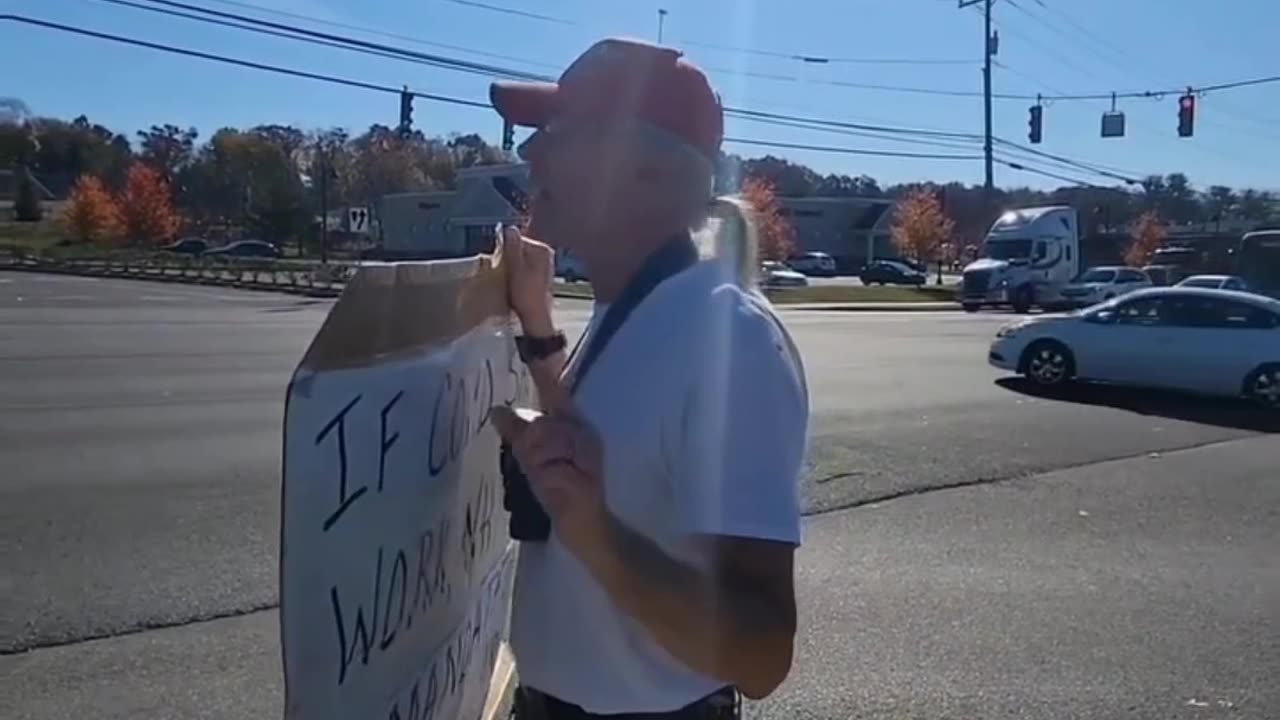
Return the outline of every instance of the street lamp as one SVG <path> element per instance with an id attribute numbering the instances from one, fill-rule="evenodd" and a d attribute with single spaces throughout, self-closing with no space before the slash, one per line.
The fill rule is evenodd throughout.
<path id="1" fill-rule="evenodd" d="M 669 12 L 665 9 L 660 8 L 657 10 L 658 16 L 658 32 L 657 39 L 659 44 L 661 44 L 663 40 L 663 30 L 665 17 Z"/>

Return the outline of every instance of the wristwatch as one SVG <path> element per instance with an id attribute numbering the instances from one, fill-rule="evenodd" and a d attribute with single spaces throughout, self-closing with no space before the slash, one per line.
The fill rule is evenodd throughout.
<path id="1" fill-rule="evenodd" d="M 556 353 L 564 350 L 567 346 L 567 339 L 563 332 L 557 332 L 552 335 L 544 337 L 520 335 L 514 338 L 515 345 L 520 359 L 527 364 L 544 359 Z"/>

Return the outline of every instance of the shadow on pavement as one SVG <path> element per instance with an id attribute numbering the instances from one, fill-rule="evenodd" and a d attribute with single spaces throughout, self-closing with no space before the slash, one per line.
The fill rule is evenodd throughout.
<path id="1" fill-rule="evenodd" d="M 1245 401 L 1223 398 L 1209 398 L 1168 391 L 1085 383 L 1076 383 L 1060 390 L 1047 390 L 1040 388 L 1024 378 L 1001 378 L 995 381 L 998 386 L 1017 393 L 1042 399 L 1078 404 L 1108 407 L 1145 415 L 1149 415 L 1207 425 L 1265 433 L 1280 433 L 1280 412 L 1253 405 Z"/>

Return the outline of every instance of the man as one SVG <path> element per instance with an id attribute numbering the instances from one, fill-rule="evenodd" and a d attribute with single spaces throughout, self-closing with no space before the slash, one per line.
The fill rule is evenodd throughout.
<path id="1" fill-rule="evenodd" d="M 752 288 L 740 286 L 719 260 L 699 260 L 689 229 L 706 222 L 723 123 L 722 107 L 702 72 L 669 49 L 613 38 L 594 45 L 567 69 L 557 84 L 494 84 L 490 98 L 505 120 L 537 129 L 518 151 L 529 164 L 534 190 L 530 239 L 509 228 L 502 238 L 511 302 L 523 328 L 519 344 L 540 396 L 541 416 L 495 407 L 493 417 L 553 531 L 522 542 L 513 603 L 511 639 L 520 678 L 515 716 L 528 720 L 624 715 L 652 718 L 735 717 L 735 691 L 756 699 L 770 694 L 790 671 L 796 622 L 792 559 L 800 538 L 796 488 L 805 449 L 808 401 L 800 359 L 766 300 Z M 548 243 L 584 261 L 597 303 L 584 339 L 569 361 L 551 311 L 552 250 Z"/>

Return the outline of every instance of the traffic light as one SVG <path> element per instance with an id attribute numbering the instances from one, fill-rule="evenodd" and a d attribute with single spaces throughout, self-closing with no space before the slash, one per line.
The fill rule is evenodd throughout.
<path id="1" fill-rule="evenodd" d="M 1179 137 L 1188 137 L 1192 136 L 1194 131 L 1195 97 L 1191 92 L 1179 97 L 1178 132 Z"/>
<path id="2" fill-rule="evenodd" d="M 413 94 L 406 89 L 400 93 L 400 106 L 399 129 L 402 134 L 407 134 L 412 130 Z"/>
<path id="3" fill-rule="evenodd" d="M 509 121 L 504 120 L 502 134 L 502 139 L 501 146 L 503 151 L 510 152 L 514 149 L 514 125 Z"/>
<path id="4" fill-rule="evenodd" d="M 1029 130 L 1028 137 L 1031 144 L 1040 144 L 1042 139 L 1043 106 L 1039 104 L 1029 107 Z"/>

